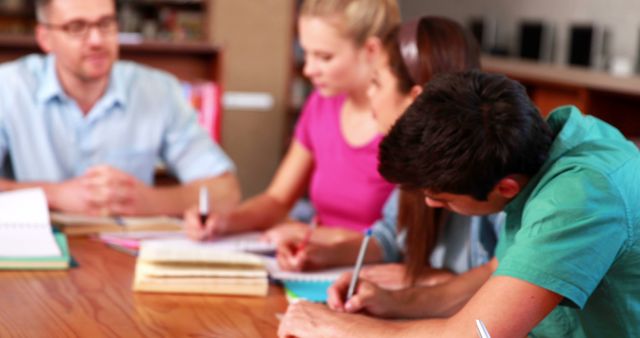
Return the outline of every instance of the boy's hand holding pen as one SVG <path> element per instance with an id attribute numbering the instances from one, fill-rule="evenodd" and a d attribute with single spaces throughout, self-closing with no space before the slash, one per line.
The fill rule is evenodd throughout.
<path id="1" fill-rule="evenodd" d="M 376 285 L 360 278 L 359 274 L 365 258 L 368 246 L 372 233 L 369 228 L 362 240 L 359 253 L 352 272 L 345 273 L 328 289 L 328 298 L 327 302 L 330 308 L 337 311 L 352 312 L 350 313 L 364 311 L 377 316 L 392 317 L 396 313 L 398 304 L 405 303 L 395 298 L 396 293 L 390 290 L 383 289 Z"/>

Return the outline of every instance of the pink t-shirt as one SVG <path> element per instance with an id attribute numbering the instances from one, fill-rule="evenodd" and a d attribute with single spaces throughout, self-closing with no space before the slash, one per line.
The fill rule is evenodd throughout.
<path id="1" fill-rule="evenodd" d="M 340 113 L 346 98 L 342 95 L 331 97 L 322 97 L 318 92 L 313 92 L 308 99 L 297 123 L 294 138 L 311 152 L 315 163 L 311 178 L 310 197 L 317 213 L 319 224 L 360 231 L 370 227 L 373 222 L 380 218 L 383 206 L 394 186 L 383 179 L 377 171 L 378 157 L 378 146 L 383 136 L 379 135 L 364 146 L 353 147 L 347 143 L 340 129 Z"/>

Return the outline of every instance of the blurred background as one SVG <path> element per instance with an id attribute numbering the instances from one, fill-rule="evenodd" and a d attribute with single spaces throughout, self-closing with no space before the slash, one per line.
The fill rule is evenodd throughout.
<path id="1" fill-rule="evenodd" d="M 122 58 L 149 64 L 173 73 L 183 81 L 186 93 L 200 112 L 214 116 L 213 125 L 207 126 L 213 138 L 217 139 L 237 164 L 244 195 L 248 196 L 263 190 L 269 182 L 286 148 L 300 108 L 311 88 L 302 75 L 303 56 L 295 37 L 296 13 L 300 0 L 117 0 Z M 427 15 L 440 15 L 455 19 L 473 32 L 483 48 L 483 67 L 488 71 L 504 73 L 522 82 L 544 116 L 557 105 L 575 104 L 586 113 L 598 116 L 620 128 L 626 135 L 636 140 L 640 137 L 640 79 L 637 75 L 640 71 L 640 0 L 535 0 L 400 0 L 400 5 L 404 21 Z M 28 53 L 39 52 L 33 37 L 35 18 L 32 0 L 0 0 L 0 61 L 7 61 Z"/>

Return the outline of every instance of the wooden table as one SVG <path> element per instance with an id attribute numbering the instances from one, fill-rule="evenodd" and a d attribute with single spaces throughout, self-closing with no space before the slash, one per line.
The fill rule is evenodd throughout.
<path id="1" fill-rule="evenodd" d="M 0 272 L 0 337 L 209 337 L 276 337 L 278 322 L 275 314 L 284 312 L 287 304 L 281 288 L 271 285 L 268 297 L 251 297 L 134 293 L 131 289 L 135 261 L 134 257 L 111 249 L 99 242 L 86 238 L 69 238 L 71 253 L 80 266 L 66 271 Z"/>

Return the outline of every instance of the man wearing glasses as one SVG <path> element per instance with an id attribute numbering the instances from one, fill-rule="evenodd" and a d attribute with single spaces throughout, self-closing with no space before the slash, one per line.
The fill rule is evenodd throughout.
<path id="1" fill-rule="evenodd" d="M 114 0 L 37 0 L 36 5 L 38 22 L 36 36 L 38 43 L 47 55 L 31 55 L 0 66 L 0 79 L 4 82 L 0 89 L 0 166 L 6 171 L 0 178 L 0 191 L 38 186 L 43 188 L 52 209 L 70 213 L 96 215 L 131 215 L 178 214 L 197 202 L 199 186 L 207 185 L 212 205 L 219 208 L 230 207 L 239 201 L 240 194 L 232 162 L 197 124 L 195 113 L 182 96 L 180 85 L 175 78 L 163 72 L 129 62 L 118 61 L 118 29 Z M 153 187 L 154 167 L 160 160 L 184 183 L 173 187 Z"/>

